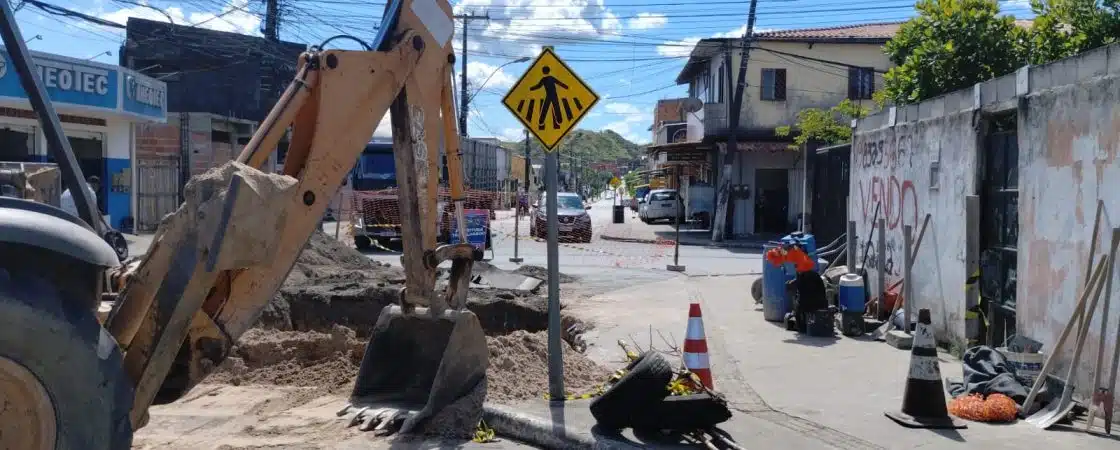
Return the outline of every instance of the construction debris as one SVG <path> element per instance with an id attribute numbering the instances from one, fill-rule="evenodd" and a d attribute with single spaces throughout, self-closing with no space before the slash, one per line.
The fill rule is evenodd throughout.
<path id="1" fill-rule="evenodd" d="M 316 232 L 311 238 L 280 291 L 263 313 L 258 326 L 243 335 L 229 357 L 206 381 L 219 383 L 279 385 L 320 388 L 323 392 L 344 394 L 352 388 L 370 331 L 383 307 L 394 302 L 404 282 L 403 272 L 397 267 L 374 261 L 322 232 Z M 488 401 L 509 404 L 542 397 L 547 391 L 547 299 L 531 292 L 514 289 L 487 288 L 470 290 L 467 307 L 476 314 L 486 332 L 490 355 Z M 565 385 L 571 391 L 591 390 L 605 381 L 611 372 L 581 354 L 586 346 L 580 336 L 589 326 L 570 316 L 563 316 Z M 522 274 L 537 276 L 531 268 Z"/>

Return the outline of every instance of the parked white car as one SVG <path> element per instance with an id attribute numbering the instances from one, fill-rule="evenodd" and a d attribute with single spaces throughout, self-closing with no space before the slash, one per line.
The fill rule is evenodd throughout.
<path id="1" fill-rule="evenodd" d="M 659 189 L 650 191 L 639 213 L 639 217 L 643 222 L 650 223 L 660 220 L 674 221 L 675 217 L 683 215 L 678 194 L 675 189 Z"/>

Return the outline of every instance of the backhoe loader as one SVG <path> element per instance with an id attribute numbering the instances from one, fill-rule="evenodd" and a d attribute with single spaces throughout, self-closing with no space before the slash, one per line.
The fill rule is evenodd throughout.
<path id="1" fill-rule="evenodd" d="M 0 400 L 0 447 L 20 449 L 121 449 L 130 447 L 133 432 L 147 423 L 149 406 L 178 400 L 225 359 L 238 338 L 253 325 L 288 274 L 377 124 L 390 112 L 399 188 L 405 283 L 398 302 L 382 310 L 367 347 L 351 399 L 340 415 L 363 429 L 468 436 L 478 424 L 485 395 L 488 360 L 485 337 L 477 317 L 464 308 L 473 262 L 481 256 L 468 244 L 436 245 L 439 150 L 446 151 L 451 194 L 458 226 L 464 228 L 462 174 L 451 89 L 453 18 L 447 0 L 392 0 L 387 6 L 376 37 L 370 45 L 350 36 L 336 36 L 300 55 L 295 78 L 236 160 L 189 180 L 182 205 L 162 220 L 147 254 L 139 263 L 121 267 L 113 249 L 102 239 L 91 199 L 83 189 L 75 189 L 80 219 L 51 206 L 20 199 L 0 198 Z M 68 187 L 84 179 L 38 77 L 8 2 L 2 2 L 2 37 Z M 282 174 L 261 169 L 287 128 L 293 132 Z M 450 260 L 452 277 L 445 292 L 436 292 L 436 267 Z M 362 52 L 326 49 L 336 39 L 356 40 L 365 48 Z"/>

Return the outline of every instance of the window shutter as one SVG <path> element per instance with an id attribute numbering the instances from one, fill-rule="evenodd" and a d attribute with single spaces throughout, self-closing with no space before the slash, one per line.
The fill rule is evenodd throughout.
<path id="1" fill-rule="evenodd" d="M 771 100 L 766 94 L 767 87 L 772 85 L 773 81 L 773 74 L 771 69 L 762 69 L 761 74 L 761 81 L 759 85 L 759 93 L 760 99 L 765 100 Z"/>
<path id="2" fill-rule="evenodd" d="M 848 93 L 847 98 L 854 100 L 861 98 L 862 71 L 858 68 L 854 67 L 848 67 Z"/>
<path id="3" fill-rule="evenodd" d="M 786 69 L 774 69 L 774 87 L 775 100 L 786 100 Z"/>

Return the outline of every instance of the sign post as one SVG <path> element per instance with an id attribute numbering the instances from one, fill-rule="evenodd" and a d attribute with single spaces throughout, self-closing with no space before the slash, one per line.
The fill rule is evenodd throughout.
<path id="1" fill-rule="evenodd" d="M 520 200 L 521 196 L 519 182 L 521 180 L 514 180 L 515 186 L 514 192 L 517 197 L 515 209 L 514 257 L 509 258 L 509 262 L 518 263 L 523 262 L 523 258 L 519 257 L 519 227 L 521 207 L 521 202 Z"/>
<path id="2" fill-rule="evenodd" d="M 559 295 L 557 207 L 557 196 L 558 160 L 555 150 L 560 142 L 599 100 L 599 96 L 558 57 L 551 46 L 546 46 L 534 62 L 513 86 L 501 102 L 540 142 L 546 153 L 545 175 L 546 183 L 548 312 L 549 393 L 551 400 L 560 401 L 564 400 L 560 306 Z"/>

